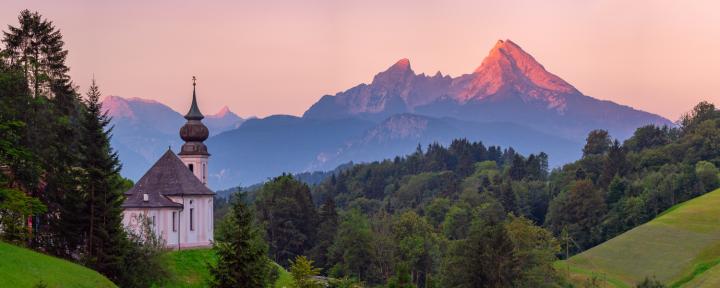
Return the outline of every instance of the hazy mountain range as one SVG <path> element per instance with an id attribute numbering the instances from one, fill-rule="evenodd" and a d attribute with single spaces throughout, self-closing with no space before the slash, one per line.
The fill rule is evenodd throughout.
<path id="1" fill-rule="evenodd" d="M 447 143 L 455 138 L 466 138 L 492 145 L 510 146 L 523 153 L 547 152 L 550 156 L 551 165 L 557 165 L 579 158 L 586 133 L 593 129 L 607 129 L 615 138 L 626 139 L 637 127 L 648 124 L 673 125 L 670 121 L 660 116 L 587 96 L 557 76 L 549 72 L 530 55 L 512 41 L 499 41 L 474 72 L 453 78 L 439 72 L 433 76 L 414 73 L 407 59 L 402 59 L 383 72 L 376 75 L 370 84 L 361 84 L 333 96 L 325 95 L 300 117 L 279 115 L 245 121 L 225 108 L 215 115 L 207 115 L 204 121 L 213 135 L 206 142 L 211 153 L 210 186 L 215 189 L 256 183 L 284 172 L 331 170 L 342 163 L 370 161 L 412 153 L 420 143 L 424 146 L 433 142 Z M 102 103 L 113 117 L 114 133 L 112 144 L 119 152 L 125 176 L 137 180 L 168 146 L 180 147 L 178 131 L 184 122 L 181 114 L 158 102 L 134 98 L 128 99 L 110 96 Z"/>
<path id="2" fill-rule="evenodd" d="M 122 174 L 134 180 L 139 179 L 156 160 L 171 146 L 176 151 L 183 142 L 179 137 L 179 129 L 186 121 L 180 113 L 157 101 L 137 98 L 124 98 L 117 96 L 108 96 L 103 99 L 103 108 L 112 117 L 113 133 L 111 144 L 119 153 L 120 159 L 123 165 Z M 206 116 L 204 123 L 209 129 L 212 136 L 224 131 L 237 128 L 245 121 L 232 112 L 225 106 L 218 113 Z"/>

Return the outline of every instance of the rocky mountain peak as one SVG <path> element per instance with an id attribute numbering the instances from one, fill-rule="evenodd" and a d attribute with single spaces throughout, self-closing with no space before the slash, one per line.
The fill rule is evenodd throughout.
<path id="1" fill-rule="evenodd" d="M 384 71 L 376 75 L 373 80 L 373 84 L 388 85 L 394 85 L 398 82 L 405 82 L 416 76 L 414 72 L 411 68 L 409 60 L 405 58 L 399 60 L 394 64 Z"/>
<path id="2" fill-rule="evenodd" d="M 466 102 L 470 100 L 482 100 L 497 97 L 505 97 L 520 94 L 525 102 L 532 101 L 544 102 L 547 107 L 561 111 L 565 109 L 567 102 L 565 98 L 569 95 L 580 94 L 574 87 L 557 76 L 549 72 L 531 55 L 524 51 L 521 47 L 510 40 L 499 40 L 491 50 L 480 66 L 474 71 L 461 88 L 456 97 L 460 102 Z M 502 93 L 504 92 L 518 92 L 516 93 Z"/>

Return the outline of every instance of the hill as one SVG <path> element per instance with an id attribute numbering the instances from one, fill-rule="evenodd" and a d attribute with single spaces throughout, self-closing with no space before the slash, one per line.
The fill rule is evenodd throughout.
<path id="1" fill-rule="evenodd" d="M 0 242 L 0 287 L 32 287 L 41 282 L 50 287 L 116 287 L 112 282 L 97 272 L 77 264 L 72 263 L 68 261 L 39 253 L 28 249 L 18 247 L 4 242 Z"/>
<path id="2" fill-rule="evenodd" d="M 660 281 L 671 287 L 715 287 L 720 281 L 720 248 L 720 226 L 717 221 L 720 217 L 720 189 L 672 207 L 655 219 L 618 236 L 602 244 L 575 256 L 558 266 L 566 270 L 568 263 L 573 279 L 582 279 L 594 274 L 618 287 L 632 286 L 647 277 L 655 277 Z"/>
<path id="3" fill-rule="evenodd" d="M 192 250 L 173 251 L 166 253 L 164 260 L 169 273 L 168 279 L 162 283 L 158 283 L 157 287 L 171 288 L 174 287 L 207 287 L 207 282 L 210 276 L 209 271 L 207 268 L 208 263 L 216 260 L 215 255 L 212 249 L 190 249 Z M 281 267 L 279 267 L 279 277 L 274 286 L 275 288 L 289 287 L 291 281 L 291 277 L 289 273 Z"/>

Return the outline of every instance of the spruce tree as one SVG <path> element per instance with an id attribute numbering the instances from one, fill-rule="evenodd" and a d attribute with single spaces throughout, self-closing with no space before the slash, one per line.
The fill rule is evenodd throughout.
<path id="1" fill-rule="evenodd" d="M 337 231 L 339 220 L 335 202 L 332 197 L 328 197 L 325 202 L 320 208 L 319 215 L 319 225 L 316 239 L 316 244 L 310 252 L 311 257 L 319 268 L 328 269 L 330 268 L 330 264 L 328 260 L 328 254 L 329 248 L 333 245 Z"/>
<path id="2" fill-rule="evenodd" d="M 23 143 L 40 161 L 40 171 L 35 175 L 44 185 L 33 185 L 31 193 L 41 199 L 48 207 L 48 212 L 38 221 L 44 224 L 36 235 L 36 243 L 54 254 L 69 258 L 74 256 L 83 245 L 85 226 L 83 193 L 80 189 L 80 179 L 78 171 L 80 155 L 79 139 L 82 132 L 81 119 L 82 105 L 68 74 L 69 68 L 64 64 L 67 55 L 60 31 L 55 28 L 51 21 L 45 19 L 38 13 L 25 10 L 19 14 L 17 27 L 9 26 L 3 37 L 4 49 L 9 67 L 19 70 L 24 76 L 26 85 L 31 99 L 26 99 L 28 106 L 24 117 L 28 128 L 24 136 Z"/>
<path id="3" fill-rule="evenodd" d="M 122 225 L 122 210 L 121 205 L 124 198 L 119 175 L 120 166 L 117 154 L 112 151 L 109 141 L 111 131 L 108 127 L 110 120 L 106 113 L 102 112 L 100 100 L 101 93 L 94 79 L 87 93 L 86 107 L 82 123 L 84 130 L 81 149 L 82 160 L 81 167 L 83 171 L 82 184 L 82 189 L 87 198 L 87 229 L 86 252 L 88 265 L 113 280 L 118 280 L 121 276 L 124 251 L 127 244 L 126 235 Z"/>
<path id="4" fill-rule="evenodd" d="M 250 209 L 244 202 L 244 194 L 239 194 L 232 201 L 230 212 L 223 221 L 225 226 L 218 238 L 223 240 L 214 243 L 214 249 L 218 257 L 218 263 L 210 266 L 211 282 L 211 287 L 246 287 L 251 288 L 268 287 L 270 283 L 270 277 L 271 263 L 266 255 L 268 250 L 267 245 L 263 241 L 260 231 L 256 226 L 253 214 Z"/>

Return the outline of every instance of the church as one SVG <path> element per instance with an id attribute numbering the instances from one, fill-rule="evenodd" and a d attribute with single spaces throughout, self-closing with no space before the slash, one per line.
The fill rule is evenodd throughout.
<path id="1" fill-rule="evenodd" d="M 216 194 L 207 187 L 209 154 L 206 146 L 203 142 L 209 137 L 209 130 L 201 121 L 204 117 L 198 108 L 195 90 L 195 77 L 193 77 L 193 91 L 192 102 L 189 112 L 183 117 L 188 120 L 180 129 L 179 135 L 185 142 L 177 155 L 169 148 L 132 188 L 125 193 L 126 199 L 122 205 L 123 211 L 123 225 L 129 229 L 139 229 L 139 218 L 144 217 L 149 220 L 156 234 L 164 239 L 168 248 L 175 249 L 180 249 L 211 246 L 213 241 L 213 196 Z"/>

